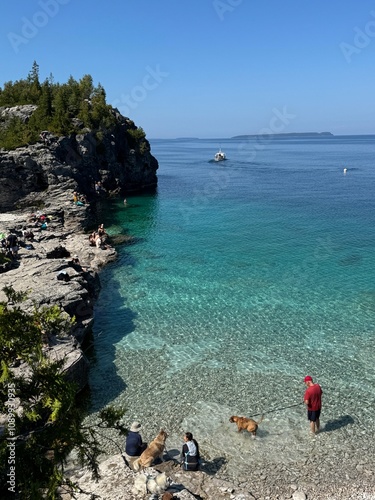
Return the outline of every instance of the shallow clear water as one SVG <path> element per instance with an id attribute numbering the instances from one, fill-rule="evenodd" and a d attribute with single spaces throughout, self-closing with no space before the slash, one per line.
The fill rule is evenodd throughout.
<path id="1" fill-rule="evenodd" d="M 375 137 L 334 137 L 323 139 L 280 139 L 261 143 L 254 141 L 220 141 L 229 160 L 217 163 L 210 160 L 221 144 L 207 140 L 173 141 L 151 140 L 152 152 L 160 161 L 158 194 L 127 198 L 127 206 L 119 201 L 106 209 L 103 221 L 111 233 L 122 231 L 138 237 L 136 244 L 119 248 L 119 259 L 101 273 L 102 291 L 96 308 L 94 332 L 96 355 L 91 372 L 93 411 L 113 401 L 128 408 L 126 419 L 143 421 L 145 437 L 152 437 L 162 425 L 171 433 L 170 444 L 180 448 L 181 432 L 191 429 L 208 456 L 223 455 L 234 460 L 240 448 L 243 461 L 250 450 L 257 460 L 268 459 L 271 449 L 275 460 L 297 460 L 304 451 L 308 425 L 302 405 L 279 411 L 269 411 L 300 403 L 304 392 L 303 377 L 309 373 L 322 385 L 324 393 L 323 424 L 351 417 L 330 436 L 337 445 L 356 438 L 356 423 L 358 419 L 373 432 L 375 415 L 371 409 L 375 399 L 375 224 Z M 257 442 L 238 434 L 228 420 L 232 414 L 252 415 L 265 412 L 266 417 L 260 428 Z M 278 429 L 282 420 L 283 432 Z"/>

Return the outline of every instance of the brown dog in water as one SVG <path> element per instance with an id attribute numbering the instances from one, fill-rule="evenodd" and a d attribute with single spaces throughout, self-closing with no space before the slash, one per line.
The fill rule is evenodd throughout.
<path id="1" fill-rule="evenodd" d="M 255 420 L 249 418 L 237 416 L 231 416 L 229 420 L 229 421 L 233 423 L 234 422 L 237 424 L 238 432 L 242 432 L 242 430 L 246 430 L 250 433 L 255 437 L 257 432 L 258 426 L 263 420 L 263 414 L 261 418 L 257 423 Z"/>
<path id="2" fill-rule="evenodd" d="M 159 457 L 162 459 L 163 454 L 165 446 L 165 442 L 168 436 L 168 434 L 162 428 L 159 433 L 154 440 L 150 443 L 137 460 L 134 461 L 133 466 L 134 470 L 137 471 L 141 468 L 148 467 L 152 464 L 155 459 Z"/>

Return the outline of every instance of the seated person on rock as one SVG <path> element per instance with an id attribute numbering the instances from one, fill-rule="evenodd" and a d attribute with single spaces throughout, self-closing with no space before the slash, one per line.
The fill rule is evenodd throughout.
<path id="1" fill-rule="evenodd" d="M 95 246 L 96 244 L 96 236 L 97 236 L 96 232 L 94 232 L 89 235 L 89 240 L 90 246 Z"/>
<path id="2" fill-rule="evenodd" d="M 141 428 L 141 424 L 138 422 L 133 422 L 127 435 L 126 439 L 124 456 L 130 465 L 136 458 L 138 458 L 147 447 L 147 443 L 143 443 L 140 433 Z"/>
<path id="3" fill-rule="evenodd" d="M 104 228 L 104 226 L 102 223 L 100 226 L 99 224 L 98 230 L 97 232 L 102 239 L 105 240 L 108 235 L 107 234 Z"/>
<path id="4" fill-rule="evenodd" d="M 81 271 L 82 269 L 78 255 L 74 255 L 71 260 L 70 262 L 69 260 L 69 265 L 75 269 L 77 271 Z"/>
<path id="5" fill-rule="evenodd" d="M 102 244 L 102 238 L 98 235 L 100 234 L 96 234 L 95 239 L 95 244 L 97 248 L 101 248 Z"/>
<path id="6" fill-rule="evenodd" d="M 27 229 L 27 228 L 25 225 L 22 230 L 22 235 L 25 240 L 33 240 L 34 238 L 34 234 L 31 229 Z"/>
<path id="7" fill-rule="evenodd" d="M 200 459 L 199 446 L 197 442 L 193 437 L 192 433 L 186 432 L 183 438 L 184 442 L 181 455 L 181 465 L 184 470 L 193 471 L 197 471 L 199 468 Z"/>

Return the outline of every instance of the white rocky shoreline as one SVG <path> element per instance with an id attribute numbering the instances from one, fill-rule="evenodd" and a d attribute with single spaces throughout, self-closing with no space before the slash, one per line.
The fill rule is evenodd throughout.
<path id="1" fill-rule="evenodd" d="M 176 499 L 243 500 L 251 499 L 264 500 L 268 499 L 319 500 L 335 499 L 362 500 L 375 500 L 375 485 L 374 460 L 371 455 L 372 443 L 368 442 L 368 449 L 363 453 L 363 447 L 341 457 L 339 450 L 335 450 L 324 432 L 310 440 L 303 459 L 297 463 L 275 464 L 275 460 L 259 463 L 255 460 L 235 472 L 220 468 L 205 455 L 201 472 L 182 472 L 174 457 L 165 455 L 165 462 L 145 472 L 149 475 L 164 471 L 171 482 L 168 488 Z M 116 258 L 116 252 L 113 248 L 99 249 L 90 246 L 81 224 L 87 208 L 74 206 L 70 198 L 70 193 L 58 191 L 46 203 L 43 211 L 51 215 L 52 219 L 47 231 L 37 233 L 31 250 L 20 248 L 19 266 L 0 275 L 1 283 L 5 285 L 13 285 L 16 290 L 32 290 L 32 298 L 40 304 L 59 304 L 79 321 L 75 338 L 53 339 L 49 348 L 51 356 L 65 357 L 68 372 L 84 386 L 87 380 L 88 363 L 80 348 L 80 342 L 91 326 L 93 319 L 93 305 L 100 288 L 98 273 L 101 267 Z M 134 493 L 134 483 L 141 473 L 136 474 L 126 466 L 121 455 L 107 450 L 100 467 L 101 475 L 99 482 L 94 482 L 89 471 L 76 470 L 71 477 L 81 490 L 73 494 L 61 492 L 61 498 L 68 500 L 75 498 L 83 500 L 95 494 L 96 498 L 133 500 L 141 498 L 163 498 L 154 494 Z M 0 228 L 2 232 L 25 225 L 29 212 L 0 213 Z M 82 270 L 72 267 L 68 258 L 47 258 L 47 254 L 62 245 L 71 255 L 78 254 Z M 57 281 L 56 274 L 62 271 L 68 272 L 70 278 L 69 282 Z M 172 441 L 171 445 L 178 449 L 179 442 Z M 363 432 L 371 431 L 364 425 Z M 0 292 L 2 301 L 5 296 Z"/>
<path id="2" fill-rule="evenodd" d="M 147 469 L 143 472 L 136 473 L 132 471 L 125 465 L 121 455 L 117 454 L 103 461 L 100 466 L 101 478 L 97 483 L 93 481 L 89 472 L 81 470 L 71 477 L 82 491 L 75 493 L 74 497 L 69 494 L 62 495 L 63 500 L 70 500 L 74 498 L 84 500 L 89 498 L 89 493 L 93 493 L 100 498 L 111 500 L 137 500 L 144 498 L 155 500 L 163 497 L 151 493 L 143 494 L 134 491 L 134 485 L 141 474 L 152 477 L 159 472 L 165 472 L 169 480 L 169 485 L 166 491 L 172 492 L 174 499 L 241 500 L 282 500 L 286 499 L 299 500 L 371 500 L 375 498 L 374 486 L 369 483 L 365 484 L 359 479 L 341 484 L 330 483 L 327 477 L 316 480 L 314 474 L 302 482 L 288 482 L 281 476 L 278 481 L 264 473 L 263 479 L 252 479 L 252 474 L 250 470 L 248 479 L 238 482 L 217 478 L 204 464 L 202 470 L 197 472 L 184 472 L 175 461 L 167 460 L 162 464 Z"/>

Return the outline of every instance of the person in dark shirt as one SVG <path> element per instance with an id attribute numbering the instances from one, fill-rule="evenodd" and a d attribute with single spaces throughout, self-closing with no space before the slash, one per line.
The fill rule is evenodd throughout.
<path id="1" fill-rule="evenodd" d="M 8 235 L 8 236 L 6 239 L 6 245 L 7 247 L 10 251 L 13 257 L 16 257 L 18 253 L 18 239 L 16 235 L 12 233 Z"/>
<path id="2" fill-rule="evenodd" d="M 146 448 L 148 443 L 143 443 L 140 433 L 141 428 L 141 424 L 138 422 L 133 422 L 127 435 L 125 446 L 125 454 L 126 458 L 129 457 L 133 458 L 134 457 L 139 457 Z"/>

